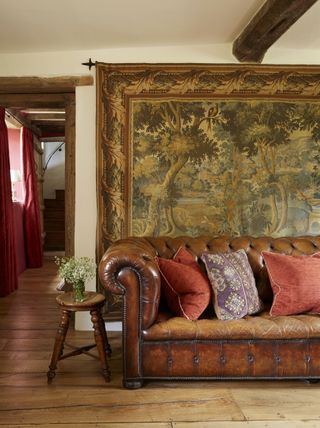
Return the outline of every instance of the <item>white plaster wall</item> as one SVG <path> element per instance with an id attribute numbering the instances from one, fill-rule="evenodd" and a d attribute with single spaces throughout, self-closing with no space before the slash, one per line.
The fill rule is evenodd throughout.
<path id="1" fill-rule="evenodd" d="M 72 75 L 90 74 L 94 75 L 94 68 L 89 72 L 88 68 L 81 65 L 82 62 L 86 62 L 90 57 L 94 61 L 117 63 L 143 62 L 156 63 L 184 62 L 188 63 L 192 62 L 201 63 L 237 63 L 231 52 L 233 47 L 228 44 L 222 44 L 218 45 L 202 45 L 128 48 L 121 48 L 115 49 L 55 52 L 44 52 L 20 54 L 0 54 L 0 76 L 37 76 Z M 272 48 L 266 53 L 263 64 L 320 64 L 320 50 L 304 49 L 282 49 Z"/>
<path id="2" fill-rule="evenodd" d="M 54 52 L 24 53 L 26 54 L 0 54 L 0 75 L 3 76 L 47 76 L 68 74 L 72 75 L 79 74 L 89 74 L 88 68 L 81 65 L 82 62 L 85 62 L 91 57 L 93 61 L 109 62 L 113 63 L 148 62 L 152 63 L 163 62 L 199 62 L 208 63 L 221 62 L 225 63 L 236 62 L 235 58 L 231 55 L 231 46 L 227 44 L 219 45 L 203 45 L 181 46 L 150 47 L 108 49 L 102 50 Z M 90 71 L 94 76 L 94 68 Z"/>
<path id="3" fill-rule="evenodd" d="M 60 189 L 65 189 L 65 145 L 62 145 L 61 148 L 54 153 L 54 152 L 61 144 L 61 142 L 45 142 L 43 150 L 43 165 L 45 166 L 47 162 L 48 162 L 43 178 L 44 178 L 43 187 L 43 197 L 47 199 L 52 199 L 56 197 L 55 190 Z M 49 158 L 52 153 L 53 155 L 49 161 Z"/>
<path id="4" fill-rule="evenodd" d="M 96 198 L 96 169 L 95 136 L 95 116 L 96 112 L 95 103 L 95 92 L 94 87 L 76 87 L 76 175 L 75 235 L 75 255 L 79 257 L 86 256 L 95 259 L 95 244 L 97 215 Z M 88 312 L 78 312 L 76 316 L 75 328 L 79 330 L 86 330 L 92 327 Z M 86 289 L 91 290 L 95 290 L 96 281 L 92 280 L 86 284 Z"/>
<path id="5" fill-rule="evenodd" d="M 112 49 L 84 51 L 31 53 L 25 54 L 0 54 L 0 76 L 35 76 L 80 75 L 95 74 L 94 67 L 90 73 L 88 69 L 80 64 L 90 58 L 94 61 L 114 63 L 128 63 L 132 62 L 163 63 L 178 62 L 193 63 L 237 63 L 231 52 L 231 45 L 199 45 L 195 46 L 180 46 Z M 89 87 L 78 87 L 76 93 L 76 213 L 75 252 L 77 256 L 84 256 L 95 257 L 96 218 L 97 214 L 96 200 L 95 127 L 95 86 Z M 320 50 L 284 50 L 273 48 L 266 55 L 264 64 L 320 64 Z M 76 328 L 81 329 L 91 328 L 87 317 L 77 317 Z M 94 280 L 86 287 L 94 290 Z"/>
<path id="6" fill-rule="evenodd" d="M 263 64 L 297 64 L 316 65 L 320 65 L 320 50 L 304 49 L 294 50 L 296 49 L 283 49 L 271 48 L 266 54 L 264 59 Z"/>

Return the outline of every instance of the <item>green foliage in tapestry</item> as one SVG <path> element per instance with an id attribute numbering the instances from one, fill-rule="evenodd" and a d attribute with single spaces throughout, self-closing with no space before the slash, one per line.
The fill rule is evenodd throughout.
<path id="1" fill-rule="evenodd" d="M 132 232 L 137 235 L 186 234 L 194 236 L 204 234 L 259 235 L 266 234 L 274 236 L 320 234 L 320 107 L 318 103 L 305 103 L 258 101 L 180 100 L 163 101 L 159 100 L 137 100 L 132 103 L 132 152 L 133 156 L 132 175 Z"/>

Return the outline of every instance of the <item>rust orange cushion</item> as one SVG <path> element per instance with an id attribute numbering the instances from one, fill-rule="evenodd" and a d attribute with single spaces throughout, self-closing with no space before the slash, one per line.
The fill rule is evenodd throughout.
<path id="1" fill-rule="evenodd" d="M 188 251 L 181 247 L 176 254 L 173 259 L 156 258 L 161 275 L 161 284 L 162 290 L 169 308 L 174 315 L 184 317 L 190 320 L 196 320 L 208 306 L 211 300 L 211 291 L 209 281 L 201 271 L 193 256 Z"/>
<path id="2" fill-rule="evenodd" d="M 269 314 L 275 316 L 282 315 L 292 315 L 307 312 L 320 313 L 320 262 L 319 253 L 311 256 L 293 256 L 268 252 L 263 252 L 262 254 L 265 261 L 273 293 L 273 303 Z"/>

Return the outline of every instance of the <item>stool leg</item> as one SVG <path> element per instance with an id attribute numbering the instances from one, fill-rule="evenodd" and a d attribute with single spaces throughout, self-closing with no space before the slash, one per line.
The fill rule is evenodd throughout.
<path id="1" fill-rule="evenodd" d="M 104 343 L 104 346 L 108 357 L 111 357 L 112 354 L 112 350 L 108 340 L 105 324 L 105 323 L 102 315 L 100 311 L 99 323 L 100 321 L 101 325 L 100 329 Z"/>
<path id="2" fill-rule="evenodd" d="M 70 312 L 66 310 L 62 310 L 62 313 L 58 329 L 56 335 L 54 347 L 48 372 L 47 373 L 48 383 L 50 383 L 55 376 L 55 372 L 57 365 L 57 363 L 62 355 L 65 338 L 68 330 L 70 318 Z"/>
<path id="3" fill-rule="evenodd" d="M 100 309 L 95 309 L 90 311 L 92 323 L 93 324 L 95 340 L 99 355 L 102 367 L 103 375 L 106 381 L 109 382 L 110 380 L 110 371 L 108 365 L 106 352 L 104 335 L 103 330 L 105 331 L 104 326 L 101 314 Z"/>

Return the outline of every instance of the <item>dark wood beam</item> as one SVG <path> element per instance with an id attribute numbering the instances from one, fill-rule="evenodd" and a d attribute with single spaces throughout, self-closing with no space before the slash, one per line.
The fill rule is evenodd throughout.
<path id="1" fill-rule="evenodd" d="M 40 127 L 38 128 L 49 127 L 64 127 L 65 121 L 66 120 L 62 118 L 61 120 L 33 120 L 31 121 L 33 125 Z"/>
<path id="2" fill-rule="evenodd" d="M 18 94 L 27 93 L 74 93 L 76 86 L 89 86 L 93 85 L 93 76 L 89 75 L 84 76 L 65 76 L 44 78 L 40 77 L 0 77 L 0 93 L 20 93 Z"/>
<path id="3" fill-rule="evenodd" d="M 45 113 L 25 113 L 25 116 L 29 118 L 30 120 L 35 121 L 45 121 L 49 120 L 54 121 L 64 121 L 65 119 L 65 113 L 51 113 L 47 112 Z"/>
<path id="4" fill-rule="evenodd" d="M 39 137 L 41 136 L 41 131 L 38 127 L 33 124 L 24 116 L 14 109 L 6 109 L 7 113 L 15 118 L 21 125 L 30 129 L 33 133 L 34 134 Z"/>
<path id="5" fill-rule="evenodd" d="M 66 107 L 65 144 L 65 163 L 66 167 L 65 174 L 65 255 L 70 256 L 74 255 L 75 247 L 75 159 L 76 147 L 75 124 L 75 99 L 72 99 Z"/>
<path id="6" fill-rule="evenodd" d="M 53 125 L 49 126 L 49 125 L 47 126 L 42 126 L 41 128 L 42 136 L 54 135 L 58 134 L 59 135 L 64 135 L 65 133 L 65 126 L 63 125 Z"/>
<path id="7" fill-rule="evenodd" d="M 65 142 L 65 137 L 63 136 L 64 137 L 59 136 L 61 137 L 41 137 L 41 142 L 45 143 L 56 142 Z"/>
<path id="8" fill-rule="evenodd" d="M 317 0 L 267 0 L 233 44 L 233 55 L 241 62 L 253 62 L 258 63 L 262 62 L 264 56 L 269 47 L 297 21 Z"/>
<path id="9" fill-rule="evenodd" d="M 17 108 L 21 109 L 30 108 L 63 108 L 66 106 L 73 94 L 54 94 L 56 93 L 48 94 L 37 94 L 33 93 L 28 94 L 24 93 L 20 94 L 15 93 L 5 94 L 0 94 L 0 106 L 7 108 Z"/>

